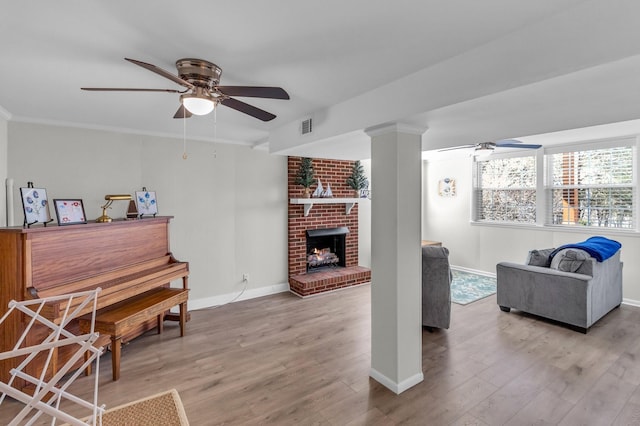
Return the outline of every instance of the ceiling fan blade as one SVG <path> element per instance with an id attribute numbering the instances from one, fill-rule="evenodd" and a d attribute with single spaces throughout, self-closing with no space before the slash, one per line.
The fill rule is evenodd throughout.
<path id="1" fill-rule="evenodd" d="M 190 118 L 193 114 L 187 110 L 184 106 L 185 105 L 181 105 L 172 118 L 177 119 Z"/>
<path id="2" fill-rule="evenodd" d="M 236 110 L 252 116 L 263 121 L 268 121 L 273 120 L 277 116 L 273 114 L 256 107 L 232 98 L 228 98 L 221 101 L 221 104 Z"/>
<path id="3" fill-rule="evenodd" d="M 502 146 L 505 144 L 519 144 L 523 143 L 519 140 L 513 139 L 502 139 L 504 140 L 499 140 L 495 142 L 495 145 L 498 146 Z"/>
<path id="4" fill-rule="evenodd" d="M 147 63 L 140 61 L 128 58 L 123 58 L 126 60 L 162 76 L 173 81 L 178 84 L 188 88 L 192 90 L 195 86 L 187 81 L 182 79 L 176 75 L 169 72 L 163 69 L 152 64 Z"/>
<path id="5" fill-rule="evenodd" d="M 217 89 L 224 94 L 230 96 L 253 97 L 279 99 L 289 100 L 290 98 L 287 92 L 283 89 L 279 87 L 244 86 L 217 86 Z"/>
<path id="6" fill-rule="evenodd" d="M 534 144 L 513 143 L 502 143 L 496 146 L 503 148 L 519 148 L 532 149 L 536 149 L 542 147 L 542 145 Z"/>
<path id="7" fill-rule="evenodd" d="M 184 93 L 187 91 L 183 91 L 172 89 L 154 89 L 132 88 L 106 88 L 84 87 L 80 90 L 91 91 L 122 91 L 145 92 L 157 92 L 180 93 Z"/>
<path id="8" fill-rule="evenodd" d="M 448 148 L 439 149 L 438 152 L 445 151 L 456 150 L 460 149 L 464 149 L 473 148 L 477 146 L 474 144 L 468 144 L 470 145 L 466 145 Z"/>

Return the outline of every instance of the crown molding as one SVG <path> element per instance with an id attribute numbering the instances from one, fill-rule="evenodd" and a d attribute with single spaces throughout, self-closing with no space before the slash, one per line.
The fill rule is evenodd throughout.
<path id="1" fill-rule="evenodd" d="M 11 120 L 12 116 L 12 114 L 1 106 L 0 107 L 0 118 L 3 118 L 8 121 Z"/>
<path id="2" fill-rule="evenodd" d="M 251 145 L 252 149 L 256 150 L 265 151 L 269 152 L 269 138 L 264 138 L 266 139 L 262 139 L 255 142 Z"/>
<path id="3" fill-rule="evenodd" d="M 39 124 L 44 125 L 101 131 L 146 136 L 159 137 L 183 140 L 183 135 L 178 133 L 144 131 L 144 130 L 95 125 L 82 124 L 73 122 L 66 122 L 54 120 L 39 119 L 35 119 L 28 117 L 14 116 L 10 121 L 31 124 Z M 187 140 L 198 141 L 227 144 L 252 147 L 255 142 L 247 141 L 214 138 L 196 137 L 187 137 Z"/>

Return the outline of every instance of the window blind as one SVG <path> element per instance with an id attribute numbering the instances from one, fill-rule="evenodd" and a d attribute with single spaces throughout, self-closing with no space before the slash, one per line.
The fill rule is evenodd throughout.
<path id="1" fill-rule="evenodd" d="M 554 224 L 625 228 L 635 228 L 634 175 L 634 146 L 623 146 L 610 148 L 568 151 L 555 153 L 547 156 L 550 176 L 548 188 L 550 201 L 548 222 Z"/>
<path id="2" fill-rule="evenodd" d="M 481 221 L 512 222 L 523 223 L 535 223 L 536 219 L 536 158 L 531 155 L 526 156 L 501 158 L 493 158 L 476 162 L 475 183 L 474 220 Z"/>

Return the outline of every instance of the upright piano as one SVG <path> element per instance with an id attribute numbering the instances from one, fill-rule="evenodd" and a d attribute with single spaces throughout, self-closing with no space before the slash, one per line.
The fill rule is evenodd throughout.
<path id="1" fill-rule="evenodd" d="M 172 217 L 164 216 L 132 220 L 117 220 L 110 223 L 92 223 L 62 226 L 45 226 L 0 228 L 0 317 L 6 313 L 11 300 L 18 301 L 48 297 L 101 288 L 97 301 L 98 309 L 117 303 L 157 287 L 169 285 L 171 281 L 181 279 L 184 289 L 188 286 L 189 263 L 176 260 L 171 253 L 169 241 L 169 223 Z M 0 352 L 10 351 L 24 331 L 25 321 L 22 315 L 14 312 L 0 327 Z M 10 375 L 10 369 L 15 367 L 19 361 L 15 359 L 0 361 L 0 380 L 6 383 Z M 47 305 L 44 316 L 54 321 L 60 321 L 62 307 L 53 303 Z M 24 346 L 42 341 L 42 337 L 36 334 L 44 329 L 35 328 L 28 336 Z M 65 353 L 58 353 L 58 362 L 53 362 L 46 374 L 50 377 L 65 360 Z M 127 337 L 132 338 L 155 326 L 156 321 L 149 321 Z M 26 371 L 33 376 L 39 376 L 43 366 L 36 362 Z M 77 323 L 72 323 L 66 328 L 75 333 L 79 331 Z M 24 382 L 17 380 L 14 386 L 21 388 L 25 386 Z"/>

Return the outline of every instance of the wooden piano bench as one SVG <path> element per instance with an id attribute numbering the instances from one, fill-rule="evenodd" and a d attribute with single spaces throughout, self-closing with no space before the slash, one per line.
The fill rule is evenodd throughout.
<path id="1" fill-rule="evenodd" d="M 186 317 L 186 305 L 188 297 L 188 289 L 160 287 L 143 293 L 96 311 L 95 325 L 94 329 L 101 334 L 110 335 L 111 339 L 112 365 L 112 376 L 114 381 L 118 380 L 120 375 L 120 366 L 121 344 L 122 337 L 150 319 L 157 318 L 157 324 L 158 334 L 162 333 L 163 327 L 164 313 L 176 305 L 180 306 L 179 320 L 181 337 L 184 336 Z M 80 328 L 83 333 L 89 332 L 91 324 L 91 313 L 79 318 Z M 91 374 L 90 366 L 86 371 L 87 375 Z"/>

